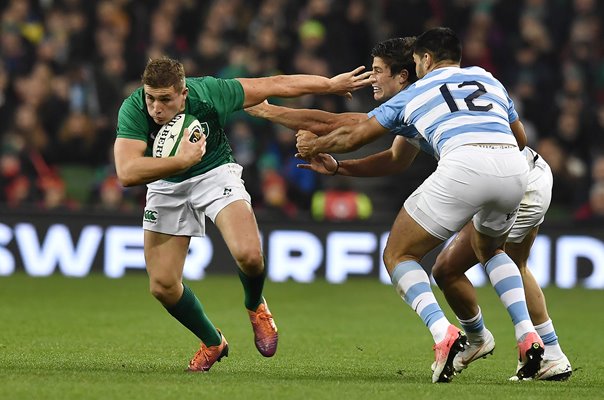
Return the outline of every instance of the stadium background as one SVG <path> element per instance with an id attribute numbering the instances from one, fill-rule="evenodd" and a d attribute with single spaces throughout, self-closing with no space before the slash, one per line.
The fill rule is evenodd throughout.
<path id="1" fill-rule="evenodd" d="M 471 0 L 392 1 L 266 0 L 177 1 L 0 0 L 0 122 L 0 275 L 10 275 L 22 269 L 32 275 L 62 274 L 80 276 L 95 270 L 107 272 L 107 261 L 123 257 L 123 269 L 140 269 L 140 251 L 110 253 L 111 233 L 118 227 L 138 228 L 144 200 L 144 187 L 124 189 L 117 182 L 111 157 L 118 106 L 138 84 L 146 59 L 164 54 L 183 60 L 188 75 L 212 75 L 225 78 L 264 76 L 279 73 L 307 73 L 331 76 L 371 62 L 369 53 L 373 44 L 386 38 L 418 34 L 430 26 L 447 25 L 456 30 L 464 42 L 463 65 L 481 65 L 502 81 L 508 89 L 525 124 L 530 144 L 549 162 L 554 174 L 553 200 L 531 265 L 539 267 L 544 285 L 604 287 L 604 99 L 604 50 L 601 42 L 604 7 L 596 0 L 523 1 Z M 393 177 L 365 179 L 320 176 L 295 168 L 293 131 L 238 113 L 232 116 L 226 128 L 237 160 L 245 167 L 244 174 L 269 254 L 274 232 L 303 233 L 321 249 L 319 258 L 307 261 L 303 249 L 294 248 L 286 255 L 289 262 L 305 262 L 329 278 L 330 265 L 349 265 L 347 274 L 380 275 L 380 241 L 406 197 L 434 169 L 434 162 L 421 154 L 408 172 Z M 280 103 L 294 107 L 314 107 L 336 112 L 366 111 L 376 106 L 369 88 L 355 93 L 352 101 L 330 96 L 309 96 Z M 212 259 L 205 260 L 219 272 L 234 271 L 218 237 L 211 231 Z M 360 233 L 354 240 L 368 239 L 368 248 L 350 250 L 338 247 L 329 235 L 344 232 Z M 387 138 L 352 155 L 359 156 L 390 146 Z M 134 237 L 131 248 L 140 248 L 140 240 Z"/>

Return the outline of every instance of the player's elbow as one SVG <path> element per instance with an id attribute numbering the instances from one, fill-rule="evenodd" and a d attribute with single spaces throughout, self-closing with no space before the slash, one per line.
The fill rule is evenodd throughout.
<path id="1" fill-rule="evenodd" d="M 521 121 L 519 119 L 515 121 L 510 125 L 513 134 L 517 142 L 519 149 L 522 150 L 525 148 L 528 143 L 528 139 L 523 125 Z"/>
<path id="2" fill-rule="evenodd" d="M 123 169 L 117 168 L 117 177 L 120 184 L 124 187 L 130 187 L 135 186 L 140 183 L 138 183 L 134 176 Z"/>
<path id="3" fill-rule="evenodd" d="M 124 187 L 131 187 L 136 185 L 137 184 L 133 179 L 129 179 L 125 177 L 120 177 L 118 174 L 118 180 L 120 184 Z"/>

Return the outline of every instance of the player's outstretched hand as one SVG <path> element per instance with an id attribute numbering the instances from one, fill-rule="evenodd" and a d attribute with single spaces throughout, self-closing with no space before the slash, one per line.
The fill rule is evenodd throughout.
<path id="1" fill-rule="evenodd" d="M 300 158 L 309 159 L 316 155 L 316 152 L 314 148 L 314 143 L 318 136 L 311 132 L 306 130 L 299 130 L 296 134 L 296 145 L 298 152 L 296 156 L 300 155 L 299 156 Z"/>
<path id="2" fill-rule="evenodd" d="M 200 138 L 194 143 L 184 139 L 189 137 L 189 132 L 187 127 L 183 134 L 183 140 L 180 142 L 176 157 L 180 157 L 186 167 L 183 169 L 187 169 L 196 164 L 201 160 L 204 155 L 206 151 L 206 136 L 202 134 Z"/>
<path id="3" fill-rule="evenodd" d="M 303 164 L 297 164 L 298 168 L 310 170 L 325 175 L 334 175 L 337 170 L 338 166 L 337 162 L 330 154 L 324 153 L 320 153 L 315 156 L 308 159 L 302 158 L 298 153 L 295 157 L 301 159 L 307 162 Z"/>
<path id="4" fill-rule="evenodd" d="M 373 82 L 371 76 L 372 72 L 369 71 L 361 73 L 365 68 L 365 66 L 360 66 L 352 71 L 340 74 L 330 78 L 330 81 L 333 94 L 341 95 L 347 98 L 352 98 L 352 92 L 369 85 Z"/>

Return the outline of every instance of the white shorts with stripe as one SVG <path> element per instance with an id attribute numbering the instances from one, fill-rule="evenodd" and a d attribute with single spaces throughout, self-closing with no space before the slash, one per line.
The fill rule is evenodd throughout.
<path id="1" fill-rule="evenodd" d="M 520 243 L 533 228 L 539 226 L 543 221 L 550 204 L 552 195 L 553 179 L 552 173 L 548 164 L 532 150 L 527 148 L 531 155 L 528 160 L 530 171 L 528 177 L 528 182 L 526 191 L 521 201 L 516 220 L 509 234 L 507 241 L 514 243 Z"/>
<path id="2" fill-rule="evenodd" d="M 524 156 L 516 146 L 504 145 L 464 145 L 451 150 L 439 162 L 436 170 L 410 196 L 404 203 L 405 209 L 410 216 L 429 233 L 439 239 L 446 240 L 459 230 L 471 219 L 479 232 L 492 237 L 500 236 L 507 232 L 513 225 L 520 202 L 526 190 L 528 177 L 528 166 Z"/>
<path id="3" fill-rule="evenodd" d="M 178 183 L 174 183 L 163 180 L 156 181 L 148 184 L 146 203 L 143 220 L 143 229 L 167 234 L 183 236 L 205 236 L 205 220 L 206 216 L 214 222 L 216 217 L 221 210 L 231 203 L 238 200 L 244 200 L 251 204 L 251 197 L 245 188 L 243 180 L 241 179 L 242 167 L 234 163 L 222 165 L 203 174 Z"/>

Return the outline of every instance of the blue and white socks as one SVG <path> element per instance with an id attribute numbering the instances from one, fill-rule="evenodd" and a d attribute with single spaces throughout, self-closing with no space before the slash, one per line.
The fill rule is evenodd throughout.
<path id="1" fill-rule="evenodd" d="M 554 328 L 553 323 L 550 319 L 545 322 L 534 327 L 544 343 L 545 349 L 544 358 L 551 360 L 557 360 L 565 356 L 558 342 L 558 338 L 556 334 Z"/>
<path id="2" fill-rule="evenodd" d="M 392 283 L 399 294 L 403 299 L 421 318 L 432 334 L 435 343 L 441 342 L 445 337 L 450 324 L 436 300 L 431 288 L 429 277 L 420 264 L 415 261 L 405 261 L 398 264 L 393 270 L 391 276 Z"/>
<path id="3" fill-rule="evenodd" d="M 518 268 L 507 254 L 503 253 L 499 253 L 486 262 L 485 269 L 492 284 L 513 321 L 516 339 L 519 343 L 528 332 L 536 332 L 530 318 L 526 302 L 524 289 L 520 273 Z"/>
<path id="4" fill-rule="evenodd" d="M 478 312 L 474 317 L 466 320 L 458 319 L 462 328 L 466 335 L 470 344 L 481 344 L 486 340 L 485 335 L 486 331 L 480 306 Z"/>
<path id="5" fill-rule="evenodd" d="M 560 358 L 563 354 L 557 341 L 557 337 L 551 320 L 534 327 L 531 321 L 526 303 L 524 289 L 520 273 L 517 267 L 507 254 L 500 253 L 490 259 L 485 265 L 485 269 L 492 284 L 513 321 L 516 340 L 521 341 L 528 332 L 536 332 L 542 339 L 549 354 L 547 358 Z M 442 341 L 445 337 L 450 324 L 439 305 L 432 291 L 429 277 L 420 264 L 415 261 L 405 261 L 400 263 L 392 270 L 391 277 L 392 283 L 401 297 L 421 318 L 432 334 L 435 343 Z M 480 308 L 478 314 L 470 319 L 459 321 L 470 342 L 478 343 L 484 341 L 485 326 Z"/>

